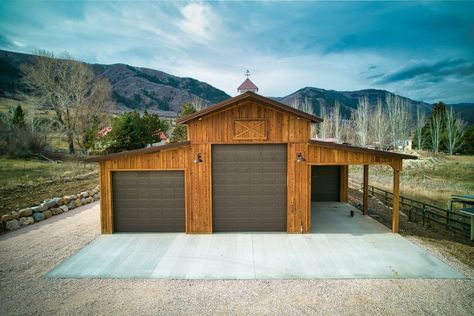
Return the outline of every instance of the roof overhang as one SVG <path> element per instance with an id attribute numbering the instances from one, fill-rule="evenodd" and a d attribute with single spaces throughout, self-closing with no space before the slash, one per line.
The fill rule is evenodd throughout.
<path id="1" fill-rule="evenodd" d="M 178 119 L 177 122 L 179 124 L 185 124 L 190 121 L 203 117 L 211 113 L 223 110 L 232 106 L 239 102 L 248 101 L 254 101 L 273 107 L 282 111 L 288 112 L 293 114 L 299 117 L 305 118 L 309 120 L 314 123 L 322 122 L 323 120 L 319 117 L 312 115 L 298 109 L 293 108 L 282 103 L 271 99 L 266 97 L 261 96 L 252 92 L 246 92 L 239 95 L 203 109 L 188 116 Z"/>
<path id="2" fill-rule="evenodd" d="M 350 151 L 355 152 L 365 153 L 392 158 L 399 159 L 418 159 L 418 156 L 404 154 L 393 152 L 372 149 L 361 147 L 344 144 L 314 140 L 310 140 L 310 144 L 317 145 L 321 147 L 338 149 Z"/>
<path id="3" fill-rule="evenodd" d="M 97 162 L 117 159 L 142 154 L 148 154 L 166 150 L 170 150 L 179 148 L 190 144 L 190 141 L 182 141 L 184 142 L 179 142 L 162 145 L 139 149 L 110 154 L 109 155 L 88 157 L 84 160 L 87 162 Z"/>

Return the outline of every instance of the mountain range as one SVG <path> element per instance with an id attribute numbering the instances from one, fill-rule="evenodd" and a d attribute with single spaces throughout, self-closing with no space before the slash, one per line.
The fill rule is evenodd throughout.
<path id="1" fill-rule="evenodd" d="M 106 77 L 110 82 L 113 88 L 112 97 L 113 101 L 106 111 L 113 113 L 118 113 L 132 109 L 145 110 L 167 117 L 175 117 L 185 103 L 196 101 L 200 102 L 205 106 L 211 105 L 231 97 L 225 92 L 206 83 L 192 78 L 177 77 L 161 71 L 122 64 L 105 65 L 101 64 L 91 64 L 96 75 Z M 320 106 L 332 107 L 337 100 L 340 104 L 343 117 L 349 117 L 351 112 L 357 108 L 359 97 L 367 97 L 371 105 L 375 105 L 378 99 L 385 100 L 386 94 L 394 94 L 388 91 L 375 89 L 367 89 L 355 91 L 342 91 L 328 90 L 312 87 L 305 87 L 284 97 L 274 97 L 272 98 L 290 106 L 298 102 L 302 103 L 305 99 L 310 100 L 315 114 L 319 115 Z M 0 50 L 0 96 L 8 98 L 19 98 L 28 92 L 21 82 L 20 64 L 33 61 L 34 55 L 13 52 Z M 456 112 L 460 114 L 465 121 L 474 122 L 474 103 L 451 104 Z M 427 112 L 431 111 L 431 104 L 402 97 L 408 104 L 413 113 L 419 107 Z"/>

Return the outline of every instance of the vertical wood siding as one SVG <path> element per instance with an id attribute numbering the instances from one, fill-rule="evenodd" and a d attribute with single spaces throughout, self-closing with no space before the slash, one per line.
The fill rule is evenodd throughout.
<path id="1" fill-rule="evenodd" d="M 290 233 L 311 232 L 310 221 L 310 170 L 307 164 L 305 163 L 296 162 L 297 157 L 297 153 L 302 153 L 305 158 L 307 155 L 307 143 L 290 143 L 288 146 L 288 196 L 287 231 Z"/>
<path id="2" fill-rule="evenodd" d="M 212 143 L 216 144 L 225 143 L 277 143 L 300 142 L 308 142 L 310 135 L 310 124 L 309 120 L 302 118 L 298 118 L 293 114 L 280 111 L 270 107 L 258 104 L 254 102 L 244 102 L 235 106 L 217 113 L 210 114 L 200 120 L 194 120 L 188 123 L 188 140 L 194 144 L 199 143 Z M 266 134 L 266 139 L 260 135 L 254 139 L 247 137 L 244 139 L 234 139 L 234 122 L 241 120 L 252 120 L 265 121 Z"/>
<path id="3" fill-rule="evenodd" d="M 341 149 L 323 147 L 313 144 L 309 144 L 307 162 L 311 164 L 328 165 L 341 165 L 364 164 L 392 164 L 402 160 L 393 158 L 392 158 L 371 153 L 365 153 L 357 152 Z"/>
<path id="4" fill-rule="evenodd" d="M 187 157 L 189 163 L 186 172 L 186 211 L 187 215 L 186 222 L 186 233 L 212 233 L 212 200 L 211 157 L 211 144 L 199 144 L 197 145 L 192 145 Z M 199 163 L 194 163 L 193 161 L 198 153 L 201 154 L 203 162 Z"/>

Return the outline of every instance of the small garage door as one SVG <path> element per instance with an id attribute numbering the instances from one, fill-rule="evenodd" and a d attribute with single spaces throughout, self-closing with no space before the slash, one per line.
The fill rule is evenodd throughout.
<path id="1" fill-rule="evenodd" d="M 113 172 L 112 176 L 113 196 L 113 208 L 114 232 L 185 232 L 185 226 L 184 177 L 184 171 L 126 171 L 128 172 Z"/>
<path id="2" fill-rule="evenodd" d="M 340 166 L 312 166 L 311 171 L 311 200 L 320 202 L 325 201 L 340 201 Z"/>
<path id="3" fill-rule="evenodd" d="M 213 231 L 218 232 L 243 231 L 286 231 L 287 225 L 286 219 L 287 213 L 287 145 L 271 144 L 269 145 L 213 145 L 212 150 L 213 208 Z"/>

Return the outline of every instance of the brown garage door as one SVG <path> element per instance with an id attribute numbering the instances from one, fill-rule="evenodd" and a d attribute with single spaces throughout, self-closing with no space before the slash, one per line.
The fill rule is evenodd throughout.
<path id="1" fill-rule="evenodd" d="M 325 201 L 340 201 L 340 166 L 312 166 L 311 171 L 311 200 L 320 202 Z"/>
<path id="2" fill-rule="evenodd" d="M 264 145 L 213 145 L 212 150 L 213 207 L 213 231 L 219 232 L 238 231 L 286 231 L 287 225 L 286 221 L 287 213 L 287 146 L 279 144 L 266 144 Z"/>
<path id="3" fill-rule="evenodd" d="M 113 208 L 114 232 L 185 232 L 184 171 L 128 171 L 126 172 L 113 172 L 112 176 L 113 196 Z"/>

